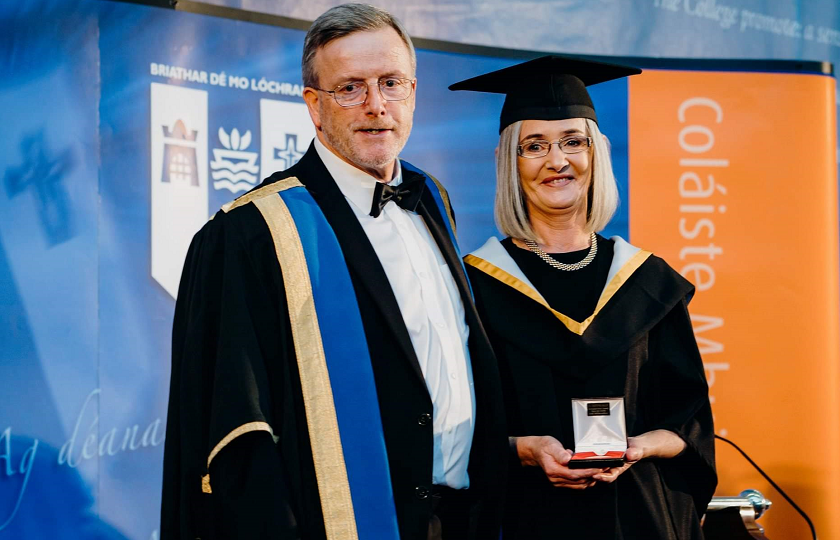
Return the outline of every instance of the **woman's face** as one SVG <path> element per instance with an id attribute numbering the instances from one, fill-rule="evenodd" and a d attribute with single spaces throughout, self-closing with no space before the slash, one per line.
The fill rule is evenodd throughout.
<path id="1" fill-rule="evenodd" d="M 526 203 L 531 219 L 542 217 L 548 219 L 563 215 L 570 215 L 577 221 L 582 218 L 581 224 L 586 223 L 587 196 L 591 177 L 592 147 L 578 153 L 566 154 L 560 149 L 558 144 L 552 144 L 546 156 L 537 158 L 517 157 L 518 168 L 521 184 L 526 197 Z M 555 141 L 573 136 L 586 137 L 586 127 L 585 120 L 581 118 L 561 120 L 523 120 L 518 145 L 523 145 L 533 140 Z"/>

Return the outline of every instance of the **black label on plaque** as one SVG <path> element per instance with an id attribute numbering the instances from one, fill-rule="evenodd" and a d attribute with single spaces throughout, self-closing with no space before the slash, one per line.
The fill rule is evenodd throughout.
<path id="1" fill-rule="evenodd" d="M 587 416 L 610 416 L 610 404 L 607 402 L 600 402 L 598 403 L 587 403 Z"/>

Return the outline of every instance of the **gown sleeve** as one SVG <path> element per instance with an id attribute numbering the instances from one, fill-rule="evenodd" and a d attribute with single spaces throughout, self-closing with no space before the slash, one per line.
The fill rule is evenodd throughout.
<path id="1" fill-rule="evenodd" d="M 281 399 L 276 389 L 282 387 L 282 370 L 274 367 L 287 353 L 290 340 L 282 280 L 273 247 L 265 245 L 269 235 L 254 205 L 246 205 L 227 214 L 219 213 L 193 239 L 186 258 L 175 309 L 172 342 L 172 366 L 164 461 L 160 539 L 297 538 L 295 517 L 288 499 L 285 466 L 275 442 Z"/>
<path id="2" fill-rule="evenodd" d="M 702 516 L 714 492 L 717 482 L 714 451 L 714 429 L 706 379 L 702 361 L 694 335 L 687 307 L 686 301 L 682 299 L 650 333 L 650 358 L 657 366 L 655 371 L 657 379 L 652 387 L 657 389 L 659 399 L 649 400 L 655 406 L 647 411 L 651 422 L 651 429 L 666 429 L 674 432 L 686 442 L 686 449 L 675 458 L 660 460 L 659 465 L 663 481 L 672 493 L 690 494 L 698 516 Z"/>

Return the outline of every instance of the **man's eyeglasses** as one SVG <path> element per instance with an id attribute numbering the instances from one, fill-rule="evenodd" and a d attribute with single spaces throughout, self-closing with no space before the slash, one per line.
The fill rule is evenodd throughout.
<path id="1" fill-rule="evenodd" d="M 339 85 L 333 90 L 325 90 L 320 88 L 314 87 L 317 90 L 332 94 L 336 102 L 341 106 L 347 108 L 362 105 L 366 101 L 368 94 L 368 84 L 364 81 L 351 81 Z M 378 80 L 377 84 L 380 94 L 385 101 L 401 101 L 406 99 L 411 95 L 415 85 L 416 79 L 389 77 L 383 77 Z"/>
<path id="2" fill-rule="evenodd" d="M 583 152 L 593 145 L 591 137 L 573 136 L 553 141 L 537 139 L 527 141 L 517 146 L 517 152 L 519 156 L 526 158 L 538 158 L 546 156 L 550 151 L 552 145 L 557 144 L 560 150 L 566 154 L 573 154 Z"/>

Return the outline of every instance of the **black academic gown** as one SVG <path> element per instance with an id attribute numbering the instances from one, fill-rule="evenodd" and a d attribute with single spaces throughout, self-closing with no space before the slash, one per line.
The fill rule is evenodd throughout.
<path id="1" fill-rule="evenodd" d="M 187 256 L 175 311 L 171 386 L 164 463 L 161 540 L 190 539 L 325 539 L 322 515 L 281 273 L 269 229 L 254 204 L 245 204 L 226 213 L 220 211 L 194 238 Z M 298 164 L 263 181 L 263 186 L 294 175 L 312 194 L 337 236 L 352 279 L 360 311 L 373 366 L 400 534 L 403 540 L 425 540 L 432 506 L 433 431 L 425 416 L 434 410 L 411 341 L 386 275 L 359 222 L 312 146 Z M 475 387 L 476 423 L 469 462 L 471 527 L 475 538 L 498 539 L 507 447 L 498 367 L 472 302 L 457 253 L 445 233 L 444 220 L 427 189 L 418 208 L 445 257 L 461 293 L 470 330 L 469 346 Z M 201 492 L 208 454 L 224 436 L 253 421 L 270 424 L 276 443 L 268 431 L 256 430 L 234 437 L 214 458 L 208 471 L 213 493 Z"/>
<path id="2" fill-rule="evenodd" d="M 551 486 L 540 467 L 524 467 L 512 459 L 504 532 L 504 539 L 637 540 L 702 540 L 700 519 L 716 487 L 712 417 L 704 371 L 686 307 L 694 288 L 659 257 L 651 256 L 635 270 L 579 336 L 548 309 L 484 271 L 468 266 L 477 306 L 498 357 L 503 383 L 510 436 L 551 435 L 568 448 L 575 448 L 570 399 L 575 398 L 625 396 L 627 435 L 634 436 L 656 429 L 669 429 L 688 443 L 685 451 L 676 458 L 643 460 L 630 467 L 612 484 L 600 484 L 582 491 Z M 546 272 L 558 272 L 546 264 Z"/>

